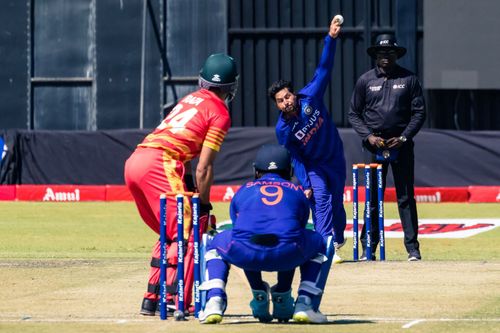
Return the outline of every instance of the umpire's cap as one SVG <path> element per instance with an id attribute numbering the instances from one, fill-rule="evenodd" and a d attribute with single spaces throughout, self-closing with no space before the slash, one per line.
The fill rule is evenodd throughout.
<path id="1" fill-rule="evenodd" d="M 286 171 L 291 169 L 291 160 L 290 155 L 287 149 L 280 145 L 276 144 L 268 144 L 264 145 L 258 150 L 254 164 L 254 169 L 264 172 L 277 172 Z"/>
<path id="2" fill-rule="evenodd" d="M 375 44 L 371 46 L 367 49 L 367 53 L 373 58 L 375 59 L 378 51 L 387 50 L 395 50 L 398 58 L 400 58 L 406 54 L 406 48 L 398 45 L 395 36 L 391 34 L 382 34 L 377 36 Z"/>

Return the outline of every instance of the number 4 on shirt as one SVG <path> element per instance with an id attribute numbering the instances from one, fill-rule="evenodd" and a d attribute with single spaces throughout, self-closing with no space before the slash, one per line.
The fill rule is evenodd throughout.
<path id="1" fill-rule="evenodd" d="M 185 111 L 181 112 L 183 105 L 178 104 L 164 120 L 158 127 L 158 129 L 167 129 L 173 133 L 177 133 L 184 130 L 187 123 L 195 116 L 198 111 L 196 108 L 191 108 Z"/>

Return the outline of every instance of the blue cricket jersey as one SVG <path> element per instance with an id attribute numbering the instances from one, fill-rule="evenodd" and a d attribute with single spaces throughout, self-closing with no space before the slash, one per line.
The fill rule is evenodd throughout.
<path id="1" fill-rule="evenodd" d="M 230 216 L 233 224 L 232 235 L 233 239 L 242 241 L 247 240 L 254 234 L 276 234 L 281 242 L 293 241 L 302 236 L 309 217 L 309 202 L 303 193 L 303 189 L 298 185 L 284 179 L 273 173 L 268 173 L 258 179 L 246 183 L 239 189 L 233 198 L 230 205 Z"/>
<path id="2" fill-rule="evenodd" d="M 286 147 L 291 153 L 295 174 L 305 189 L 311 188 L 307 173 L 311 166 L 326 165 L 336 168 L 345 168 L 345 165 L 335 165 L 335 163 L 344 163 L 343 143 L 326 107 L 323 102 L 324 94 L 329 83 L 331 74 L 333 68 L 336 45 L 336 40 L 327 35 L 324 39 L 325 43 L 320 61 L 313 78 L 297 95 L 300 112 L 293 118 L 287 120 L 280 114 L 276 127 L 276 133 L 278 142 Z"/>

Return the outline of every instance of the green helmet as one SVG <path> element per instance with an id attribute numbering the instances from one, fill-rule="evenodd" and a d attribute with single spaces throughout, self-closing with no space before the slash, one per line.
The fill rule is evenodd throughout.
<path id="1" fill-rule="evenodd" d="M 199 76 L 199 87 L 208 89 L 214 87 L 218 88 L 222 91 L 229 94 L 229 100 L 233 99 L 236 93 L 238 85 L 238 77 L 239 77 L 234 59 L 227 55 L 219 53 L 220 54 L 213 54 L 208 57 L 200 71 Z"/>

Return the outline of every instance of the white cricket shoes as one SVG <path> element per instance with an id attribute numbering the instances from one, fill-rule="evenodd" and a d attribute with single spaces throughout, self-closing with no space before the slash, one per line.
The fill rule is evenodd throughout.
<path id="1" fill-rule="evenodd" d="M 222 321 L 224 312 L 226 308 L 226 301 L 222 297 L 218 296 L 214 296 L 209 299 L 205 305 L 205 307 L 199 314 L 199 320 L 201 324 L 217 324 Z"/>
<path id="2" fill-rule="evenodd" d="M 337 253 L 336 251 L 332 259 L 333 264 L 339 264 L 343 262 L 344 262 L 344 261 Z"/>
<path id="3" fill-rule="evenodd" d="M 319 311 L 314 311 L 312 307 L 312 302 L 310 297 L 304 295 L 300 295 L 297 299 L 295 306 L 295 310 L 293 315 L 293 319 L 295 322 L 307 324 L 319 324 L 328 322 L 327 317 Z"/>
<path id="4" fill-rule="evenodd" d="M 345 238 L 344 241 L 341 243 L 334 242 L 333 244 L 335 251 L 334 255 L 332 259 L 333 264 L 339 264 L 343 262 L 344 261 L 338 254 L 339 249 L 343 247 L 346 243 L 346 242 Z"/>

